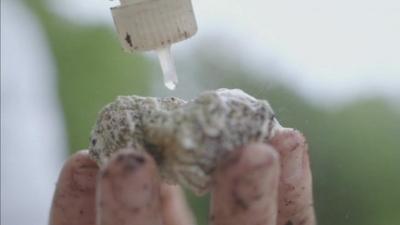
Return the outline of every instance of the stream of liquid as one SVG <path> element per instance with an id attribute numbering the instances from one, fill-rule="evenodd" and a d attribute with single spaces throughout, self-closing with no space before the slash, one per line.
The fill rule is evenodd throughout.
<path id="1" fill-rule="evenodd" d="M 168 47 L 158 49 L 156 50 L 157 52 L 163 74 L 164 82 L 165 85 L 168 89 L 173 90 L 175 89 L 178 82 L 178 79 L 174 60 L 171 54 L 171 46 L 166 46 Z"/>

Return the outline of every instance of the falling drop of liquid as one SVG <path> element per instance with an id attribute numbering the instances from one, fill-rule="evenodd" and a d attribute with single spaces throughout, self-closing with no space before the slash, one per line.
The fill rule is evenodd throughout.
<path id="1" fill-rule="evenodd" d="M 178 82 L 178 81 L 174 60 L 171 54 L 171 47 L 170 45 L 163 48 L 157 49 L 157 52 L 163 74 L 164 79 L 164 83 L 167 88 L 171 90 L 175 89 Z"/>

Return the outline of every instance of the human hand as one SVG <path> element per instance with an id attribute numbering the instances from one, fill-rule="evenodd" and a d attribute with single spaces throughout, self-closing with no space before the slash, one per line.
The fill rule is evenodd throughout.
<path id="1" fill-rule="evenodd" d="M 60 175 L 53 201 L 50 218 L 50 225 L 127 225 L 131 224 L 146 225 L 191 225 L 195 224 L 180 187 L 161 183 L 154 160 L 147 154 L 140 155 L 127 150 L 119 152 L 104 168 L 99 169 L 96 163 L 88 158 L 88 151 L 81 151 L 72 156 L 65 164 Z M 213 176 L 211 210 L 209 218 L 210 224 L 217 225 L 315 225 L 315 220 L 312 199 L 312 178 L 309 164 L 308 147 L 304 138 L 299 132 L 292 129 L 284 129 L 277 132 L 275 136 L 266 144 L 252 144 L 237 151 L 219 165 Z"/>

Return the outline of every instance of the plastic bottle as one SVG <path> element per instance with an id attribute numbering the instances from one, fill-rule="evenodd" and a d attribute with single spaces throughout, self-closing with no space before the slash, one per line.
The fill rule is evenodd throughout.
<path id="1" fill-rule="evenodd" d="M 155 50 L 158 54 L 164 77 L 164 84 L 171 90 L 175 89 L 178 81 L 174 61 L 171 54 L 171 45 L 177 42 L 188 39 L 197 32 L 197 26 L 191 0 L 120 0 L 121 5 L 111 9 L 118 36 L 124 50 L 128 52 L 143 51 L 148 51 Z"/>

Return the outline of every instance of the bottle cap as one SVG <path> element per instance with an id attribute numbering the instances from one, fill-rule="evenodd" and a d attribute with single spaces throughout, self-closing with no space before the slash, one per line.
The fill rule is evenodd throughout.
<path id="1" fill-rule="evenodd" d="M 119 39 L 125 51 L 129 52 L 138 51 L 146 51 L 167 48 L 172 44 L 189 38 L 197 32 L 197 26 L 191 0 L 121 0 L 121 5 L 111 9 L 114 21 L 117 31 Z"/>

